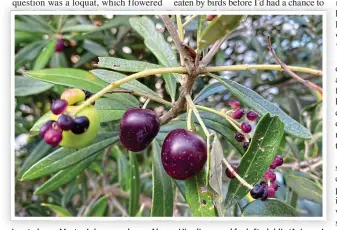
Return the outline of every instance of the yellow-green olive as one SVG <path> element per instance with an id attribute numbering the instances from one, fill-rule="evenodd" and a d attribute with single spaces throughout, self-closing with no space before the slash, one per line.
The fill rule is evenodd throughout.
<path id="1" fill-rule="evenodd" d="M 75 105 L 77 103 L 84 101 L 86 96 L 85 97 L 85 93 L 80 89 L 72 88 L 67 90 L 62 93 L 61 98 L 62 99 L 68 102 L 68 105 Z"/>

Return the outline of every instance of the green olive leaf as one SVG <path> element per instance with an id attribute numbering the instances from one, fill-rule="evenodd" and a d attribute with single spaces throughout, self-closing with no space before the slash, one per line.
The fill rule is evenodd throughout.
<path id="1" fill-rule="evenodd" d="M 50 145 L 46 144 L 44 140 L 43 140 L 39 142 L 39 143 L 31 152 L 25 160 L 23 164 L 20 169 L 19 174 L 18 172 L 17 178 L 21 178 L 22 175 L 34 164 L 48 154 L 48 153 L 52 148 Z"/>
<path id="2" fill-rule="evenodd" d="M 55 84 L 67 86 L 76 88 L 80 88 L 86 90 L 90 92 L 97 92 L 104 88 L 108 84 L 96 77 L 91 73 L 87 71 L 78 69 L 66 68 L 50 68 L 52 69 L 47 69 L 32 71 L 25 72 L 24 75 L 39 80 Z"/>
<path id="3" fill-rule="evenodd" d="M 140 190 L 141 188 L 139 171 L 138 164 L 136 156 L 136 153 L 130 151 L 129 154 L 130 164 L 130 168 L 131 172 L 129 176 L 130 185 L 130 194 L 128 210 L 129 216 L 136 216 L 139 209 Z"/>
<path id="4" fill-rule="evenodd" d="M 289 116 L 282 110 L 274 104 L 266 100 L 257 93 L 250 89 L 231 80 L 218 77 L 219 76 L 211 75 L 227 88 L 228 91 L 230 92 L 243 103 L 254 110 L 261 115 L 269 113 L 273 116 L 278 116 L 284 122 L 285 128 L 285 132 L 296 137 L 304 139 L 311 139 L 312 137 L 311 133 L 306 128 Z"/>
<path id="5" fill-rule="evenodd" d="M 104 197 L 99 198 L 92 206 L 89 210 L 86 216 L 95 217 L 100 217 L 104 216 L 104 214 L 108 206 L 108 197 L 106 196 L 102 196 Z"/>
<path id="6" fill-rule="evenodd" d="M 100 153 L 97 153 L 73 165 L 59 171 L 43 184 L 38 188 L 34 191 L 34 194 L 39 195 L 48 193 L 52 191 L 56 190 L 65 184 L 71 181 L 75 178 L 80 174 L 93 163 L 99 154 Z"/>
<path id="7" fill-rule="evenodd" d="M 47 207 L 57 215 L 57 216 L 62 217 L 72 217 L 72 214 L 66 209 L 60 206 L 52 204 L 42 203 L 41 202 L 41 206 L 46 207 Z"/>
<path id="8" fill-rule="evenodd" d="M 266 201 L 256 200 L 248 204 L 243 208 L 242 212 L 242 216 L 245 217 L 295 217 L 299 216 L 299 214 L 296 209 L 290 206 L 279 200 L 273 199 L 269 199 Z"/>
<path id="9" fill-rule="evenodd" d="M 153 21 L 149 18 L 145 16 L 141 17 L 136 17 L 130 18 L 130 24 L 132 28 L 136 31 L 144 38 L 144 42 L 147 48 L 155 55 L 158 60 L 160 65 L 167 67 L 174 67 L 179 66 L 176 53 L 172 49 L 168 43 L 165 39 L 162 33 L 158 32 Z M 177 79 L 168 75 L 164 75 L 164 79 L 166 84 L 166 88 L 171 96 L 172 101 L 175 101 L 177 83 Z M 172 75 L 179 78 L 178 75 Z"/>
<path id="10" fill-rule="evenodd" d="M 152 160 L 153 158 L 152 167 L 153 184 L 152 187 L 152 203 L 151 216 L 154 217 L 166 217 L 164 216 L 172 217 L 173 213 L 173 190 L 172 183 L 170 178 L 165 171 L 162 165 L 161 156 L 161 149 L 157 141 L 155 139 L 152 143 Z"/>
<path id="11" fill-rule="evenodd" d="M 278 148 L 281 142 L 284 132 L 284 125 L 282 121 L 277 116 L 271 117 L 270 114 L 266 114 L 260 119 L 258 123 L 247 152 L 244 154 L 238 167 L 238 174 L 245 180 L 250 184 L 254 186 L 255 184 L 259 183 L 265 172 L 269 167 L 278 152 Z M 230 183 L 227 195 L 225 202 L 225 209 L 229 208 L 238 202 L 249 192 L 249 188 L 242 185 L 237 179 L 233 179 Z"/>
<path id="12" fill-rule="evenodd" d="M 207 187 L 205 183 L 206 179 L 206 174 L 204 170 L 202 172 L 195 176 L 185 181 L 186 200 L 191 209 L 192 213 L 194 217 L 213 217 L 218 216 L 214 205 L 214 199 L 215 195 L 213 190 L 209 187 Z"/>
<path id="13" fill-rule="evenodd" d="M 34 70 L 38 70 L 42 69 L 46 66 L 53 55 L 55 48 L 56 44 L 56 40 L 51 40 L 41 52 L 40 54 L 37 58 L 34 64 L 33 69 Z"/>
<path id="14" fill-rule="evenodd" d="M 24 97 L 26 96 L 38 94 L 42 92 L 46 91 L 52 87 L 53 87 L 53 85 L 48 83 L 37 80 L 31 78 L 20 76 L 16 76 L 15 79 L 15 96 L 18 97 Z"/>
<path id="15" fill-rule="evenodd" d="M 160 98 L 160 96 L 152 90 L 143 84 L 136 80 L 132 80 L 120 86 L 120 88 L 128 90 L 131 90 L 135 92 L 153 96 L 153 97 Z M 102 69 L 96 69 L 91 71 L 92 73 L 100 79 L 107 83 L 111 83 L 124 78 L 127 76 L 120 73 Z"/>
<path id="16" fill-rule="evenodd" d="M 21 180 L 32 180 L 48 174 L 53 173 L 66 168 L 75 164 L 91 156 L 105 148 L 113 143 L 118 140 L 118 133 L 108 134 L 102 134 L 94 141 L 92 145 L 78 150 L 79 149 L 60 148 L 43 158 L 35 164 L 23 174 Z"/>
<path id="17" fill-rule="evenodd" d="M 221 15 L 219 16 L 218 16 L 210 22 L 202 32 L 201 31 L 200 37 L 198 40 L 198 50 L 201 50 L 215 42 L 219 39 L 220 39 L 227 36 L 233 32 L 246 18 L 246 16 L 242 15 Z"/>
<path id="18" fill-rule="evenodd" d="M 288 174 L 284 174 L 285 181 L 287 186 L 291 188 L 293 191 L 297 193 L 300 198 L 309 200 L 313 202 L 321 204 L 322 202 L 322 187 L 317 184 L 317 182 L 315 182 L 307 177 L 298 173 L 286 173 Z"/>

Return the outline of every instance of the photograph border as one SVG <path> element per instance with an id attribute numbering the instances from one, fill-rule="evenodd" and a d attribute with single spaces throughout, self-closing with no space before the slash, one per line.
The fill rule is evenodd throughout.
<path id="1" fill-rule="evenodd" d="M 191 221 L 225 221 L 229 222 L 238 221 L 304 221 L 327 221 L 327 164 L 327 141 L 328 137 L 327 132 L 327 99 L 328 94 L 327 89 L 327 28 L 327 11 L 237 11 L 176 11 L 121 11 L 123 10 L 115 11 L 111 10 L 99 11 L 86 10 L 82 11 L 73 10 L 65 11 L 23 11 L 11 10 L 11 26 L 10 30 L 11 48 L 11 99 L 10 97 L 11 105 L 11 156 L 11 220 L 14 221 L 63 221 L 124 221 Z M 322 60 L 323 82 L 323 101 L 322 105 L 323 115 L 323 139 L 322 143 L 323 171 L 323 176 L 322 180 L 323 184 L 322 205 L 322 217 L 21 217 L 15 216 L 15 129 L 15 54 L 15 15 L 100 15 L 105 15 L 109 14 L 118 15 L 166 15 L 170 14 L 181 15 L 188 15 L 197 14 L 202 15 L 209 14 L 226 15 L 224 14 L 233 15 L 241 14 L 250 15 L 321 15 L 323 22 L 323 31 L 322 35 L 323 41 Z"/>

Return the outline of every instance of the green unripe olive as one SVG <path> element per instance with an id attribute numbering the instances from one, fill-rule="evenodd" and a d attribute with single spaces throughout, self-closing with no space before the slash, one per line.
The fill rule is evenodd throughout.
<path id="1" fill-rule="evenodd" d="M 84 101 L 86 96 L 85 97 L 85 93 L 80 89 L 72 88 L 67 90 L 62 93 L 61 98 L 62 99 L 68 102 L 68 105 L 73 105 L 80 102 Z"/>
<path id="2" fill-rule="evenodd" d="M 76 114 L 77 117 L 84 116 L 88 118 L 90 123 L 88 128 L 84 133 L 80 134 L 76 134 L 71 131 L 72 130 L 62 132 L 62 140 L 60 144 L 58 145 L 68 148 L 82 148 L 89 145 L 96 137 L 97 136 L 100 125 L 100 119 L 99 114 L 95 106 L 89 105 Z M 70 113 L 69 114 L 75 110 L 77 106 L 68 106 L 67 109 L 66 113 Z M 59 116 L 53 115 L 51 119 L 53 120 L 57 120 Z"/>

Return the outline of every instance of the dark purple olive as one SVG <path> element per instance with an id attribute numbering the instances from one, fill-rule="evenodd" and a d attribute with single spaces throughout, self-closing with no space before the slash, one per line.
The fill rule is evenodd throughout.
<path id="1" fill-rule="evenodd" d="M 155 138 L 159 131 L 160 126 L 160 122 L 158 116 L 152 111 L 148 109 L 132 108 L 126 111 L 123 116 L 120 122 L 120 131 L 119 135 L 121 143 L 129 150 L 134 152 L 138 152 L 144 150 L 152 141 Z"/>
<path id="2" fill-rule="evenodd" d="M 55 48 L 55 52 L 61 52 L 65 49 L 66 45 L 65 47 L 65 41 L 62 39 L 58 39 L 60 40 L 57 40 Z"/>
<path id="3" fill-rule="evenodd" d="M 200 173 L 204 166 L 207 159 L 207 151 L 206 142 L 199 136 L 193 133 L 183 129 L 177 129 L 170 132 L 165 139 L 162 148 L 162 154 L 161 152 L 162 162 L 163 166 L 168 175 L 175 179 L 180 180 L 185 180 L 191 177 Z"/>

